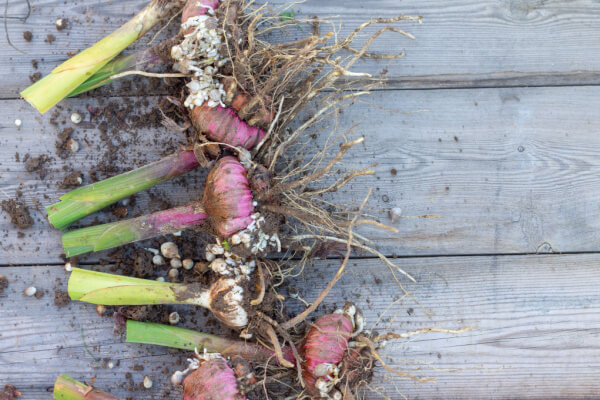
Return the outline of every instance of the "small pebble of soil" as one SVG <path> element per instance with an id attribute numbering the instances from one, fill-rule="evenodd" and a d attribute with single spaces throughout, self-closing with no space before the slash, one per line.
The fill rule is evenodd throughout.
<path id="1" fill-rule="evenodd" d="M 55 305 L 59 307 L 63 307 L 69 304 L 71 300 L 67 292 L 60 290 L 55 290 L 54 303 Z"/>
<path id="2" fill-rule="evenodd" d="M 24 158 L 26 171 L 30 173 L 37 172 L 41 180 L 45 178 L 47 171 L 45 168 L 45 164 L 49 161 L 49 157 L 46 155 L 41 155 L 37 157 L 30 157 L 28 153 Z"/>
<path id="3" fill-rule="evenodd" d="M 112 208 L 112 212 L 114 216 L 120 219 L 125 217 L 128 213 L 127 207 L 126 207 L 122 205 L 117 205 Z"/>
<path id="4" fill-rule="evenodd" d="M 154 270 L 154 265 L 152 262 L 153 255 L 149 252 L 139 248 L 136 252 L 134 260 L 133 265 L 135 276 L 141 278 L 145 278 L 153 275 L 155 271 Z"/>
<path id="5" fill-rule="evenodd" d="M 45 40 L 43 40 L 47 43 L 52 44 L 56 39 L 56 37 L 52 34 L 48 34 Z"/>
<path id="6" fill-rule="evenodd" d="M 25 229 L 30 227 L 33 225 L 34 221 L 29 212 L 28 208 L 25 204 L 18 202 L 13 199 L 1 201 L 0 203 L 1 208 L 5 212 L 10 216 L 11 222 L 14 226 L 20 229 Z"/>
<path id="7" fill-rule="evenodd" d="M 71 150 L 69 147 L 69 140 L 74 131 L 73 127 L 67 127 L 58 133 L 57 137 L 56 146 L 56 153 L 61 159 L 65 159 L 71 154 Z"/>
<path id="8" fill-rule="evenodd" d="M 6 385 L 5 385 L 3 390 L 0 394 L 0 400 L 16 400 L 19 396 L 23 395 L 13 386 L 8 384 Z"/>
<path id="9" fill-rule="evenodd" d="M 0 293 L 4 292 L 2 291 L 7 288 L 9 283 L 7 278 L 5 276 L 1 275 L 0 276 Z"/>
<path id="10" fill-rule="evenodd" d="M 41 72 L 35 72 L 35 73 L 29 76 L 30 82 L 33 83 L 34 83 L 41 79 L 42 75 Z"/>
<path id="11" fill-rule="evenodd" d="M 82 182 L 82 173 L 78 171 L 74 171 L 68 175 L 60 182 L 59 183 L 59 187 L 63 189 L 80 186 Z"/>
<path id="12" fill-rule="evenodd" d="M 56 21 L 56 29 L 59 31 L 61 31 L 67 27 L 68 19 L 66 18 L 58 18 Z"/>
<path id="13" fill-rule="evenodd" d="M 23 37 L 27 42 L 31 42 L 33 35 L 31 31 L 24 31 L 23 33 Z"/>

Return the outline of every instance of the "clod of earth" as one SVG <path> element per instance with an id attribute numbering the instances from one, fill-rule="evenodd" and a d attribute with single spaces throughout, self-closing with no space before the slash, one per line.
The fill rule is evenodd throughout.
<path id="1" fill-rule="evenodd" d="M 4 200 L 5 201 L 0 202 L 0 205 L 3 211 L 9 215 L 12 224 L 16 227 L 20 229 L 25 229 L 30 227 L 35 223 L 29 212 L 29 209 L 24 203 L 13 200 L 15 199 Z"/>
<path id="2" fill-rule="evenodd" d="M 9 283 L 8 279 L 3 275 L 0 275 L 0 293 L 1 293 L 8 287 Z"/>

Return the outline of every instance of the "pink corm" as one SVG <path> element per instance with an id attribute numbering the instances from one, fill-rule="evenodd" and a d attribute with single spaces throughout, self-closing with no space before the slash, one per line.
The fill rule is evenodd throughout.
<path id="1" fill-rule="evenodd" d="M 262 129 L 251 126 L 239 118 L 233 109 L 218 106 L 213 108 L 203 105 L 204 106 L 195 107 L 192 112 L 192 121 L 196 129 L 204 133 L 210 140 L 225 143 L 236 147 L 240 146 L 247 149 L 251 149 L 259 143 L 265 137 L 265 133 Z"/>
<path id="2" fill-rule="evenodd" d="M 223 358 L 214 358 L 202 363 L 199 368 L 194 371 L 185 378 L 183 382 L 183 390 L 184 400 L 245 400 L 246 396 L 240 393 L 236 376 L 233 370 Z"/>
<path id="3" fill-rule="evenodd" d="M 226 237 L 246 228 L 252 221 L 251 215 L 254 210 L 252 194 L 247 177 L 247 171 L 235 157 L 227 156 L 220 159 L 209 173 L 207 177 L 204 194 L 202 202 L 212 227 L 219 235 Z"/>
<path id="4" fill-rule="evenodd" d="M 316 382 L 318 378 L 329 381 L 328 375 L 320 373 L 315 374 L 317 368 L 322 370 L 321 364 L 329 364 L 336 365 L 341 362 L 345 354 L 353 329 L 351 320 L 346 316 L 342 314 L 328 314 L 319 318 L 309 329 L 304 339 L 301 349 L 301 355 L 303 359 L 302 366 L 302 373 L 306 386 L 307 391 L 314 396 L 319 394 L 319 390 L 315 386 Z"/>

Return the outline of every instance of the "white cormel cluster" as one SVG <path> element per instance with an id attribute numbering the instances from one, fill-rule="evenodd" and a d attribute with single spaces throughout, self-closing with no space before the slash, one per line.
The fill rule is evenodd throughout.
<path id="1" fill-rule="evenodd" d="M 231 244 L 236 245 L 243 243 L 246 248 L 250 248 L 253 254 L 257 254 L 260 252 L 264 252 L 267 247 L 276 247 L 279 253 L 281 250 L 281 244 L 277 233 L 270 235 L 267 234 L 261 229 L 266 220 L 258 213 L 254 213 L 251 217 L 253 221 L 249 224 L 247 228 L 235 234 L 231 238 Z"/>
<path id="2" fill-rule="evenodd" d="M 219 275 L 230 276 L 237 278 L 244 278 L 249 279 L 249 275 L 253 272 L 256 267 L 256 262 L 253 260 L 248 260 L 238 256 L 229 251 L 225 250 L 220 241 L 215 244 L 210 244 L 206 246 L 206 258 L 210 263 L 209 268 Z"/>
<path id="3" fill-rule="evenodd" d="M 222 33 L 218 26 L 218 20 L 214 15 L 214 10 L 208 8 L 208 15 L 200 15 L 189 18 L 181 25 L 184 31 L 193 30 L 185 35 L 181 43 L 172 47 L 171 56 L 176 62 L 174 68 L 183 73 L 193 74 L 193 79 L 187 84 L 189 94 L 183 105 L 191 108 L 202 105 L 206 102 L 209 107 L 224 106 L 223 99 L 226 94 L 222 84 L 214 78 L 220 66 L 226 63 L 229 59 L 222 59 L 219 53 L 219 49 L 222 45 Z"/>

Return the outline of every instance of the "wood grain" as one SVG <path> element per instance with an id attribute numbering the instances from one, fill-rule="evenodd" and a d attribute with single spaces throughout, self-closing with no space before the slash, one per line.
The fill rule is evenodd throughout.
<path id="1" fill-rule="evenodd" d="M 591 0 L 560 1 L 520 0 L 492 1 L 408 1 L 385 0 L 374 2 L 358 1 L 325 1 L 309 0 L 293 8 L 299 18 L 317 16 L 342 22 L 339 35 L 344 35 L 369 18 L 402 14 L 424 16 L 424 24 L 403 23 L 399 26 L 418 37 L 414 41 L 391 34 L 385 34 L 374 43 L 373 52 L 405 51 L 407 57 L 392 61 L 363 60 L 353 69 L 370 73 L 377 78 L 385 70 L 389 88 L 418 88 L 571 85 L 598 84 L 600 69 L 600 4 Z M 29 83 L 29 76 L 38 71 L 45 74 L 67 58 L 67 52 L 87 47 L 119 26 L 146 2 L 142 0 L 109 1 L 97 0 L 76 1 L 32 0 L 33 11 L 25 23 L 20 19 L 27 14 L 26 2 L 18 0 L 9 0 L 7 23 L 10 41 L 26 55 L 12 48 L 4 40 L 0 44 L 0 98 L 15 98 Z M 57 32 L 55 22 L 57 17 L 66 17 L 71 21 L 69 30 Z M 23 31 L 33 31 L 34 39 L 28 43 L 23 38 Z M 56 35 L 56 41 L 51 44 L 44 42 L 48 34 Z M 39 70 L 32 69 L 31 59 L 39 60 Z M 131 90 L 117 88 L 116 93 L 130 94 Z M 144 46 L 150 35 L 135 46 Z M 269 3 L 276 9 L 284 2 Z M 377 28 L 373 27 L 365 32 L 374 33 Z"/>
<path id="2" fill-rule="evenodd" d="M 365 147 L 353 149 L 344 160 L 349 168 L 362 168 L 377 162 L 375 177 L 364 177 L 329 197 L 337 203 L 360 204 L 370 185 L 375 189 L 369 207 L 383 221 L 399 228 L 399 234 L 362 227 L 362 232 L 373 238 L 386 254 L 409 255 L 482 254 L 553 252 L 587 252 L 599 250 L 600 202 L 600 148 L 599 89 L 595 87 L 561 87 L 557 88 L 526 88 L 404 91 L 401 96 L 395 91 L 377 92 L 340 113 L 338 131 L 343 132 L 354 126 L 355 135 L 365 135 Z M 89 182 L 89 165 L 95 165 L 106 150 L 97 151 L 99 131 L 93 127 L 77 126 L 74 135 L 83 148 L 65 161 L 56 158 L 45 182 L 24 170 L 23 155 L 53 154 L 56 128 L 48 123 L 49 116 L 38 118 L 32 109 L 20 101 L 4 100 L 0 109 L 0 186 L 5 196 L 12 197 L 21 185 L 24 199 L 30 206 L 53 203 L 64 191 L 54 183 L 66 176 L 63 167 L 83 170 L 85 182 Z M 58 232 L 49 227 L 42 212 L 32 211 L 38 222 L 20 239 L 4 214 L 0 215 L 0 264 L 59 263 L 61 250 Z M 126 170 L 157 158 L 183 140 L 181 134 L 168 132 L 163 128 L 143 128 L 133 143 L 118 146 L 120 165 Z M 173 205 L 183 204 L 200 194 L 205 171 L 196 171 L 174 183 L 161 184 L 154 192 L 159 197 L 172 199 Z M 161 205 L 142 194 L 137 199 L 134 215 L 155 210 Z M 63 113 L 68 118 L 71 109 L 84 112 L 86 104 L 96 105 L 92 100 L 71 99 Z M 404 217 L 393 223 L 386 210 L 400 206 Z M 19 131 L 11 122 L 16 115 L 25 122 Z M 141 150 L 140 160 L 128 157 L 131 148 Z M 96 214 L 81 222 L 85 226 L 95 223 Z M 106 211 L 97 213 L 101 221 L 112 214 Z M 321 147 L 323 139 L 317 139 L 311 149 Z M 149 109 L 158 102 L 158 98 L 150 98 Z M 133 134 L 123 133 L 124 140 L 134 139 Z M 15 161 L 15 152 L 20 152 L 21 162 Z M 180 182 L 188 182 L 192 186 L 184 189 Z"/>
<path id="3" fill-rule="evenodd" d="M 391 340 L 381 353 L 391 366 L 418 376 L 436 378 L 434 382 L 421 384 L 389 375 L 378 367 L 372 386 L 393 399 L 414 398 L 497 398 L 598 398 L 597 371 L 599 367 L 597 338 L 600 328 L 600 295 L 597 290 L 600 280 L 597 270 L 600 255 L 538 255 L 534 256 L 441 257 L 398 260 L 401 267 L 415 275 L 419 283 L 406 285 L 416 300 L 404 296 L 386 268 L 377 260 L 353 260 L 344 277 L 333 290 L 322 309 L 330 310 L 348 300 L 355 301 L 365 313 L 368 327 L 382 333 L 390 331 L 400 333 L 428 327 L 455 329 L 476 326 L 472 331 L 460 334 L 431 333 L 413 336 L 408 340 Z M 38 400 L 50 398 L 46 390 L 61 372 L 83 380 L 97 375 L 96 385 L 120 396 L 149 399 L 177 399 L 175 393 L 165 394 L 170 388 L 168 374 L 179 367 L 174 363 L 185 358 L 185 352 L 167 350 L 157 347 L 122 343 L 121 337 L 113 335 L 112 318 L 98 318 L 93 306 L 77 303 L 58 309 L 52 302 L 52 286 L 64 288 L 68 276 L 61 267 L 44 266 L 32 267 L 1 267 L 0 272 L 10 278 L 10 286 L 0 297 L 0 384 L 11 383 L 24 393 L 22 400 Z M 324 287 L 339 265 L 338 260 L 318 261 L 296 284 L 300 289 L 300 296 L 310 302 Z M 138 386 L 146 374 L 155 382 L 152 390 L 131 392 L 119 387 L 131 370 L 134 384 Z M 185 326 L 208 330 L 200 311 L 191 323 L 190 307 L 179 310 L 188 321 Z M 31 284 L 51 292 L 39 300 L 23 296 L 19 293 Z M 302 303 L 290 298 L 287 303 L 293 313 L 301 311 Z M 101 367 L 108 360 L 121 365 L 112 369 Z M 378 399 L 382 397 L 370 391 L 365 398 Z M 144 371 L 133 371 L 133 365 L 144 365 Z"/>

